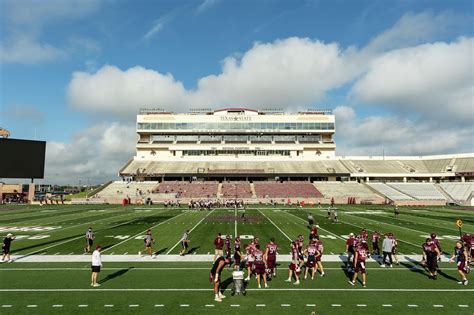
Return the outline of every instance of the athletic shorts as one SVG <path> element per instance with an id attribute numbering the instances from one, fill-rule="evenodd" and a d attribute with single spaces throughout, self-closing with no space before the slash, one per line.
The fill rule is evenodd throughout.
<path id="1" fill-rule="evenodd" d="M 188 246 L 188 242 L 180 242 L 182 243 L 182 247 L 185 249 L 187 249 L 189 245 Z"/>
<path id="2" fill-rule="evenodd" d="M 290 262 L 289 269 L 293 271 L 296 270 L 297 266 L 297 264 L 291 263 Z"/>
<path id="3" fill-rule="evenodd" d="M 5 254 L 5 255 L 10 253 L 10 248 L 8 247 L 4 247 L 3 250 L 3 254 Z"/>
<path id="4" fill-rule="evenodd" d="M 88 239 L 88 245 L 91 246 L 93 245 L 93 240 L 92 239 Z"/>
<path id="5" fill-rule="evenodd" d="M 270 269 L 272 269 L 276 267 L 276 258 L 268 258 L 267 263 L 267 267 Z"/>
<path id="6" fill-rule="evenodd" d="M 215 273 L 214 275 L 211 271 L 209 278 L 210 283 L 214 283 L 215 277 Z M 220 276 L 218 281 L 219 283 L 220 281 Z"/>
<path id="7" fill-rule="evenodd" d="M 252 268 L 253 268 L 253 266 L 254 262 L 252 261 L 247 261 L 247 267 Z"/>
<path id="8" fill-rule="evenodd" d="M 255 266 L 255 274 L 260 275 L 264 275 L 265 273 L 265 265 L 261 263 L 253 265 Z"/>
<path id="9" fill-rule="evenodd" d="M 457 264 L 457 270 L 464 272 L 465 272 L 466 266 L 465 261 L 459 261 Z"/>
<path id="10" fill-rule="evenodd" d="M 241 256 L 236 253 L 234 253 L 234 261 L 236 266 L 239 266 L 241 261 Z"/>
<path id="11" fill-rule="evenodd" d="M 427 256 L 427 267 L 429 271 L 433 272 L 437 270 L 438 266 L 437 257 L 435 256 L 429 257 L 431 256 Z"/>
<path id="12" fill-rule="evenodd" d="M 348 252 L 352 254 L 355 254 L 355 251 L 353 246 L 349 246 L 348 248 Z"/>
<path id="13" fill-rule="evenodd" d="M 99 273 L 101 268 L 101 266 L 92 266 L 94 265 L 91 266 L 92 272 Z"/>
<path id="14" fill-rule="evenodd" d="M 306 267 L 309 268 L 314 268 L 316 264 L 316 260 L 315 256 L 309 256 L 306 263 Z"/>
<path id="15" fill-rule="evenodd" d="M 355 272 L 360 272 L 364 274 L 366 273 L 366 271 L 365 262 L 362 262 L 358 261 L 355 268 Z"/>
<path id="16" fill-rule="evenodd" d="M 322 254 L 316 257 L 314 258 L 316 258 L 316 262 L 321 262 L 322 256 Z"/>

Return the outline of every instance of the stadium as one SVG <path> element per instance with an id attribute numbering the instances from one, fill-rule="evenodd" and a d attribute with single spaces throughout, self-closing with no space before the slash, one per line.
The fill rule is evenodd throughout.
<path id="1" fill-rule="evenodd" d="M 14 235 L 12 257 L 0 265 L 2 301 L 0 305 L 2 314 L 35 313 L 119 313 L 132 311 L 138 313 L 246 313 L 267 314 L 271 312 L 300 314 L 345 312 L 382 314 L 439 312 L 470 314 L 473 290 L 459 281 L 456 264 L 449 263 L 455 242 L 474 231 L 473 195 L 474 153 L 431 156 L 336 156 L 333 137 L 336 131 L 335 117 L 330 110 L 311 110 L 288 114 L 280 110 L 256 110 L 245 108 L 191 110 L 186 113 L 174 113 L 156 109 L 142 109 L 137 117 L 137 135 L 136 154 L 119 169 L 118 180 L 105 183 L 83 197 L 61 202 L 44 196 L 37 201 L 28 190 L 29 205 L 17 205 L 11 202 L 0 206 L 0 231 Z M 208 275 L 216 256 L 216 238 L 226 242 L 225 257 L 235 258 L 234 244 L 238 238 L 242 244 L 242 261 L 250 260 L 249 247 L 259 242 L 264 250 L 272 238 L 277 245 L 276 274 L 269 272 L 268 287 L 256 283 L 254 272 L 241 262 L 240 267 L 250 279 L 242 284 L 243 292 L 238 291 L 233 264 L 221 268 L 220 295 L 214 298 Z M 375 235 L 394 235 L 397 243 L 390 268 L 368 240 L 367 279 L 350 282 L 354 274 L 346 246 L 353 234 L 363 243 Z M 303 278 L 307 257 L 302 244 L 300 259 L 293 257 L 293 247 L 300 239 L 303 244 L 313 237 L 313 230 L 324 248 L 321 253 L 324 270 L 317 270 L 314 280 Z M 433 277 L 422 255 L 421 245 L 433 232 L 439 248 L 438 274 Z M 103 266 L 96 287 L 89 287 L 91 251 L 100 243 Z M 297 262 L 301 261 L 301 281 L 292 277 L 286 282 L 289 266 Z M 1 185 L 2 200 L 21 186 Z M 85 249 L 84 233 L 92 233 L 92 250 Z M 142 245 L 148 234 L 153 236 L 150 247 Z M 187 245 L 183 252 L 183 234 L 187 230 Z M 44 148 L 37 157 L 44 164 Z"/>

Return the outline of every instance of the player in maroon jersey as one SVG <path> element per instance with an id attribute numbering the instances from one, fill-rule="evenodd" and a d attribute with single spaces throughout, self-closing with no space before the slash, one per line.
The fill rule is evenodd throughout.
<path id="1" fill-rule="evenodd" d="M 437 279 L 438 258 L 441 255 L 439 250 L 435 244 L 433 242 L 431 238 L 427 238 L 425 242 L 422 246 L 423 254 L 422 252 L 423 257 L 423 260 L 426 261 L 426 266 L 428 270 L 430 279 Z"/>
<path id="2" fill-rule="evenodd" d="M 254 259 L 253 252 L 254 252 L 256 248 L 255 249 L 256 244 L 255 243 L 255 239 L 246 247 L 246 251 L 247 267 L 248 275 L 245 281 L 249 281 L 253 272 L 253 267 Z"/>
<path id="3" fill-rule="evenodd" d="M 276 275 L 276 256 L 278 247 L 279 246 L 275 243 L 274 238 L 271 238 L 269 243 L 267 244 L 265 252 L 265 257 L 267 264 L 267 268 L 271 269 L 274 278 Z"/>
<path id="4" fill-rule="evenodd" d="M 316 256 L 316 260 L 317 270 L 319 267 L 320 272 L 320 276 L 323 277 L 325 275 L 322 263 L 322 257 L 324 249 L 324 247 L 322 242 L 319 238 L 319 236 L 318 235 L 315 239 L 315 243 L 317 250 L 320 253 L 318 254 L 320 255 Z"/>
<path id="5" fill-rule="evenodd" d="M 470 262 L 471 264 L 474 260 L 474 238 L 473 238 L 471 233 L 466 233 L 461 237 L 461 241 L 463 241 L 463 242 L 468 254 L 468 263 Z"/>
<path id="6" fill-rule="evenodd" d="M 291 249 L 291 262 L 289 266 L 289 270 L 288 275 L 289 273 L 288 279 L 284 281 L 286 282 L 290 282 L 292 281 L 293 273 L 297 281 L 293 284 L 297 285 L 300 284 L 299 279 L 299 277 L 301 270 L 299 266 L 299 254 L 297 245 L 295 241 L 294 241 L 290 243 Z"/>
<path id="7" fill-rule="evenodd" d="M 431 237 L 432 243 L 436 246 L 437 246 L 438 249 L 441 253 L 442 251 L 439 240 L 437 238 L 436 232 L 435 234 L 434 232 L 430 234 L 430 239 Z"/>
<path id="8" fill-rule="evenodd" d="M 307 279 L 309 270 L 311 269 L 312 273 L 312 275 L 311 279 L 314 280 L 315 275 L 316 271 L 316 260 L 319 255 L 320 257 L 320 254 L 317 249 L 316 242 L 316 240 L 311 240 L 309 244 L 306 248 L 304 252 L 305 256 L 307 256 L 306 267 L 304 279 L 306 280 Z"/>
<path id="9" fill-rule="evenodd" d="M 373 252 L 372 250 L 373 255 L 381 256 L 380 255 L 379 241 L 380 239 L 380 234 L 376 229 L 372 235 L 372 246 Z"/>
<path id="10" fill-rule="evenodd" d="M 363 274 L 362 275 L 362 283 L 363 287 L 366 287 L 366 266 L 365 266 L 367 255 L 368 257 L 368 251 L 365 247 L 360 244 L 356 248 L 354 260 L 355 268 L 354 274 L 352 278 L 353 279 L 348 282 L 352 285 L 354 285 L 359 273 Z"/>
<path id="11" fill-rule="evenodd" d="M 315 224 L 317 225 L 312 225 L 311 228 L 309 237 L 309 241 L 313 240 L 318 234 L 318 231 L 319 225 Z"/>
<path id="12" fill-rule="evenodd" d="M 226 235 L 226 238 L 224 244 L 225 251 L 224 253 L 225 257 L 229 257 L 229 259 L 232 255 L 231 244 L 231 237 L 230 235 Z"/>
<path id="13" fill-rule="evenodd" d="M 238 236 L 235 238 L 234 247 L 234 260 L 235 264 L 234 266 L 234 270 L 239 268 L 241 263 L 242 258 L 241 247 L 241 243 L 240 236 Z"/>
<path id="14" fill-rule="evenodd" d="M 348 271 L 351 271 L 353 268 L 352 262 L 353 257 L 355 254 L 355 244 L 356 240 L 353 233 L 351 233 L 350 232 L 349 237 L 346 241 L 346 249 L 345 251 L 347 255 L 346 268 L 347 266 Z"/>
<path id="15" fill-rule="evenodd" d="M 254 267 L 257 280 L 258 288 L 261 288 L 261 276 L 263 276 L 265 288 L 269 287 L 268 286 L 267 283 L 267 279 L 265 270 L 267 266 L 264 253 L 260 250 L 260 245 L 256 243 L 255 248 L 255 249 L 252 254 L 254 258 Z"/>
<path id="16" fill-rule="evenodd" d="M 304 247 L 304 236 L 300 234 L 296 240 L 295 241 L 295 242 L 297 246 L 299 262 L 299 268 L 302 268 L 304 264 L 304 257 L 303 253 Z"/>
<path id="17" fill-rule="evenodd" d="M 466 274 L 470 272 L 470 269 L 467 263 L 469 257 L 466 249 L 461 241 L 457 241 L 454 250 L 454 252 L 449 262 L 451 263 L 456 259 L 457 266 L 458 272 L 461 277 L 461 281 L 457 283 L 464 285 L 468 285 L 468 281 L 466 277 Z"/>
<path id="18" fill-rule="evenodd" d="M 364 228 L 361 230 L 360 237 L 363 239 L 367 241 L 368 241 L 368 233 L 366 229 L 367 228 Z"/>

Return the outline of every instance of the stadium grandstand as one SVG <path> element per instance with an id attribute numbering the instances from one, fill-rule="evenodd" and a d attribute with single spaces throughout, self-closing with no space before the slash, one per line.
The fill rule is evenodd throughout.
<path id="1" fill-rule="evenodd" d="M 333 138 L 335 133 L 335 117 L 331 110 L 312 109 L 293 113 L 287 113 L 279 109 L 258 110 L 243 108 L 225 108 L 216 110 L 208 109 L 195 109 L 185 113 L 174 113 L 159 109 L 143 109 L 137 116 L 137 135 L 136 154 L 119 171 L 120 180 L 103 185 L 92 198 L 96 201 L 117 203 L 126 198 L 133 202 L 142 202 L 147 199 L 157 202 L 172 199 L 186 200 L 201 198 L 243 199 L 250 203 L 275 201 L 280 202 L 299 199 L 309 202 L 329 203 L 332 198 L 337 203 L 393 203 L 409 205 L 439 205 L 449 203 L 468 205 L 473 204 L 474 166 L 474 153 L 428 156 L 336 156 L 336 145 Z"/>

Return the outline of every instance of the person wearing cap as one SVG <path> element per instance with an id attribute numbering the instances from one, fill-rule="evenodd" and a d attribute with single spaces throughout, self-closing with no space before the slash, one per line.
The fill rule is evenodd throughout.
<path id="1" fill-rule="evenodd" d="M 100 270 L 102 266 L 101 255 L 101 251 L 102 247 L 99 245 L 97 245 L 96 250 L 93 252 L 92 257 L 92 262 L 91 267 L 92 271 L 91 282 L 91 286 L 95 287 L 99 287 L 100 285 L 97 281 L 97 277 L 100 272 Z"/>
<path id="2" fill-rule="evenodd" d="M 10 257 L 10 249 L 12 240 L 16 239 L 15 238 L 14 234 L 8 233 L 3 242 L 2 246 L 3 254 L 1 262 L 5 262 L 6 261 L 10 263 L 13 261 Z"/>
<path id="3" fill-rule="evenodd" d="M 93 242 L 95 238 L 95 236 L 93 232 L 91 227 L 90 226 L 86 232 L 85 236 L 86 240 L 86 247 L 84 248 L 84 252 L 86 253 L 90 253 L 91 251 L 92 245 L 93 247 Z"/>

